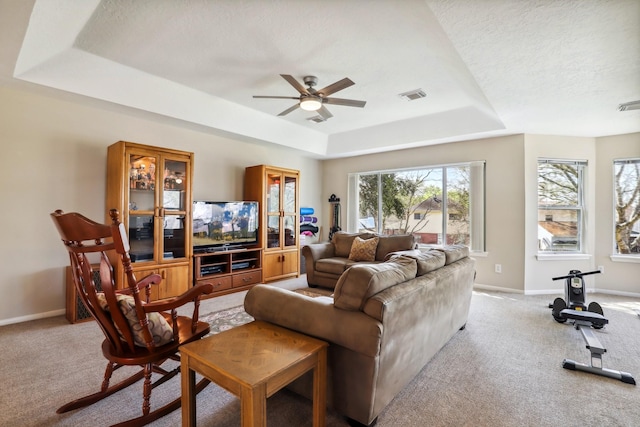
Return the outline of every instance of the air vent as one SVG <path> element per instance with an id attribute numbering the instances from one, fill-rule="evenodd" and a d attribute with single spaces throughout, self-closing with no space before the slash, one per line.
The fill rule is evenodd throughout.
<path id="1" fill-rule="evenodd" d="M 307 118 L 307 120 L 312 121 L 316 123 L 326 122 L 325 121 L 327 120 L 322 117 L 323 116 L 318 115 L 311 117 Z"/>
<path id="2" fill-rule="evenodd" d="M 414 90 L 399 94 L 399 96 L 407 100 L 411 101 L 422 98 L 426 97 L 426 93 L 421 89 L 418 89 Z"/>
<path id="3" fill-rule="evenodd" d="M 619 105 L 618 108 L 619 111 L 640 110 L 640 100 L 636 101 L 635 101 L 624 103 Z"/>

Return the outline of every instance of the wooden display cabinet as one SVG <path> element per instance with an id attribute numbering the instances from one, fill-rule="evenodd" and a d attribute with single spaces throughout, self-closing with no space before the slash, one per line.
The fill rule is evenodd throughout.
<path id="1" fill-rule="evenodd" d="M 214 291 L 208 298 L 249 289 L 255 285 L 262 282 L 262 251 L 259 247 L 250 249 L 228 250 L 194 254 L 194 280 L 196 284 L 213 284 Z"/>
<path id="2" fill-rule="evenodd" d="M 106 220 L 110 223 L 108 210 L 115 208 L 120 212 L 120 220 L 128 231 L 133 270 L 138 280 L 152 273 L 160 274 L 163 279 L 160 286 L 152 286 L 152 299 L 163 299 L 179 295 L 188 290 L 192 283 L 192 223 L 191 219 L 192 197 L 193 153 L 121 141 L 108 147 L 107 174 Z M 116 268 L 116 284 L 118 288 L 127 287 L 119 259 L 111 261 Z"/>
<path id="3" fill-rule="evenodd" d="M 248 200 L 258 200 L 260 204 L 259 227 L 259 244 L 263 249 L 263 278 L 265 282 L 300 276 L 299 226 L 299 183 L 300 175 L 299 171 L 295 170 L 263 165 L 245 168 L 244 197 Z"/>

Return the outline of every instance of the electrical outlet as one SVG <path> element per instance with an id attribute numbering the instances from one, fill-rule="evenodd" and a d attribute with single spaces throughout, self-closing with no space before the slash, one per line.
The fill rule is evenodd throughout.
<path id="1" fill-rule="evenodd" d="M 599 273 L 604 273 L 604 266 L 600 265 L 602 266 L 597 266 L 597 270 L 601 272 Z"/>
<path id="2" fill-rule="evenodd" d="M 501 264 L 495 264 L 495 273 L 502 273 L 502 269 Z"/>

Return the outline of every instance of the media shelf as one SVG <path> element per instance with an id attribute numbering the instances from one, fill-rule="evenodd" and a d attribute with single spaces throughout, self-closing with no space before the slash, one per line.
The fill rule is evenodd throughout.
<path id="1" fill-rule="evenodd" d="M 208 298 L 249 289 L 255 285 L 262 282 L 262 248 L 248 248 L 250 249 L 227 250 L 194 254 L 194 283 L 213 284 L 214 292 L 206 297 Z"/>

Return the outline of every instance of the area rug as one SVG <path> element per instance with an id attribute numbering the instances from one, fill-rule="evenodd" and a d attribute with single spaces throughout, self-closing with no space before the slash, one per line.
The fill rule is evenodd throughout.
<path id="1" fill-rule="evenodd" d="M 209 335 L 217 334 L 221 332 L 250 322 L 254 320 L 254 318 L 244 311 L 244 307 L 242 305 L 211 313 L 200 317 L 200 320 L 210 324 L 210 331 Z M 313 298 L 323 296 L 332 296 L 332 290 L 313 288 L 300 288 L 293 291 Z"/>
<path id="2" fill-rule="evenodd" d="M 213 335 L 253 321 L 255 319 L 244 311 L 244 307 L 241 305 L 239 306 L 230 308 L 205 315 L 200 317 L 200 320 L 210 324 L 210 331 L 209 335 Z"/>

